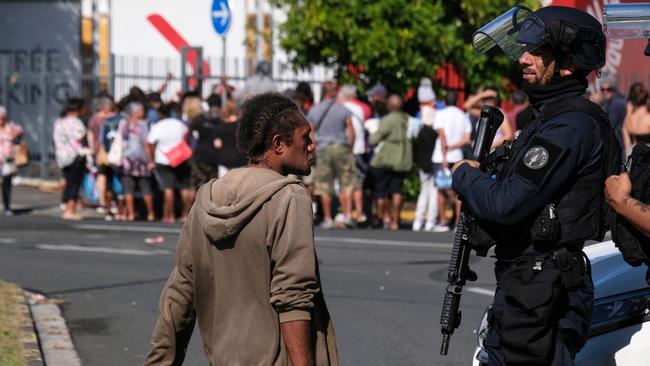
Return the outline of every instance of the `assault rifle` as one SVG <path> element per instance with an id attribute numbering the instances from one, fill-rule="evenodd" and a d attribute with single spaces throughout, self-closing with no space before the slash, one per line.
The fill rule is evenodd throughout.
<path id="1" fill-rule="evenodd" d="M 443 301 L 440 321 L 443 337 L 440 355 L 447 355 L 450 339 L 455 329 L 459 327 L 462 313 L 459 309 L 462 290 L 468 280 L 474 282 L 477 278 L 476 273 L 470 270 L 468 263 L 471 249 L 466 225 L 467 221 L 467 215 L 462 204 L 458 220 L 450 262 L 447 281 L 448 283 Z M 498 108 L 483 105 L 478 123 L 477 133 L 473 146 L 471 159 L 482 163 L 490 151 L 491 145 L 497 131 L 505 118 Z"/>

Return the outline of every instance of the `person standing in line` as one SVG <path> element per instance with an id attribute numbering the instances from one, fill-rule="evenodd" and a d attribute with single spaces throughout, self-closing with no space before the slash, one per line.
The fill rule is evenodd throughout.
<path id="1" fill-rule="evenodd" d="M 86 135 L 86 129 L 83 123 L 79 117 L 84 107 L 84 101 L 78 98 L 72 98 L 68 100 L 61 113 L 61 117 L 55 121 L 53 131 L 53 139 L 55 147 L 55 154 L 57 165 L 62 169 L 62 173 L 65 180 L 65 186 L 63 192 L 64 211 L 62 217 L 65 220 L 81 220 L 82 218 L 77 213 L 77 203 L 80 189 L 86 169 L 86 158 L 83 152 Z"/>
<path id="2" fill-rule="evenodd" d="M 425 231 L 431 231 L 435 226 L 438 215 L 438 191 L 436 187 L 434 181 L 432 157 L 437 137 L 434 126 L 436 111 L 434 107 L 435 99 L 435 94 L 431 86 L 431 82 L 427 78 L 428 82 L 421 83 L 417 93 L 420 108 L 419 113 L 421 124 L 420 128 L 414 140 L 414 162 L 419 167 L 420 189 L 416 205 L 415 218 L 412 225 L 412 231 L 420 231 L 424 228 Z"/>
<path id="3" fill-rule="evenodd" d="M 123 148 L 121 170 L 122 168 L 122 181 L 126 202 L 126 221 L 134 221 L 136 217 L 134 197 L 137 188 L 142 195 L 147 212 L 147 221 L 154 221 L 155 218 L 152 193 L 150 161 L 145 150 L 145 146 L 148 133 L 148 122 L 145 118 L 145 107 L 141 104 L 137 102 L 131 102 L 126 107 L 125 113 L 126 117 L 120 124 L 118 128 L 118 133 L 122 135 L 122 146 Z"/>
<path id="4" fill-rule="evenodd" d="M 16 123 L 7 119 L 7 111 L 4 106 L 0 106 L 0 179 L 2 182 L 2 196 L 5 216 L 12 216 L 13 212 L 11 209 L 11 202 L 12 180 L 16 173 L 17 169 L 14 159 L 15 155 L 16 142 L 22 137 L 24 131 L 22 127 Z"/>
<path id="5" fill-rule="evenodd" d="M 622 130 L 625 156 L 629 156 L 633 148 L 636 143 L 650 143 L 650 100 L 648 91 L 642 83 L 634 83 L 630 88 L 628 99 L 627 112 Z"/>
<path id="6" fill-rule="evenodd" d="M 449 90 L 445 96 L 445 107 L 437 112 L 435 117 L 434 128 L 438 135 L 432 158 L 432 162 L 434 167 L 434 177 L 440 177 L 449 175 L 449 167 L 459 161 L 463 160 L 463 154 L 462 147 L 470 142 L 472 130 L 471 124 L 468 117 L 460 108 L 456 107 L 457 99 L 457 93 Z M 449 224 L 449 220 L 445 213 L 445 203 L 447 199 L 451 201 L 456 210 L 459 203 L 450 186 L 442 185 L 443 179 L 437 179 L 436 183 L 438 190 L 438 206 L 440 223 L 431 229 L 436 232 L 445 232 L 450 230 Z"/>
<path id="7" fill-rule="evenodd" d="M 97 170 L 97 177 L 96 181 L 99 205 L 96 212 L 103 214 L 110 214 L 109 208 L 110 201 L 108 198 L 113 176 L 107 161 L 107 155 L 108 151 L 104 149 L 101 140 L 101 131 L 106 121 L 115 115 L 115 104 L 112 98 L 107 95 L 100 95 L 97 101 L 98 109 L 91 117 L 88 123 L 88 130 L 87 135 L 89 148 L 94 158 L 93 160 Z"/>
<path id="8" fill-rule="evenodd" d="M 209 110 L 191 121 L 190 129 L 197 139 L 197 145 L 191 161 L 191 171 L 190 184 L 194 191 L 197 191 L 200 186 L 206 183 L 213 178 L 218 178 L 219 174 L 220 150 L 221 144 L 217 129 L 220 124 L 224 123 L 221 114 L 221 97 L 215 94 L 211 94 L 207 99 Z"/>
<path id="9" fill-rule="evenodd" d="M 289 175 L 308 175 L 314 160 L 315 145 L 310 137 L 310 124 L 291 100 L 279 94 L 270 93 L 253 97 L 244 104 L 243 113 L 237 133 L 237 146 L 250 161 L 247 167 L 234 169 L 221 178 L 212 180 L 201 187 L 178 242 L 176 264 L 162 292 L 160 300 L 160 314 L 151 339 L 151 348 L 143 363 L 147 366 L 181 365 L 196 321 L 202 338 L 206 355 L 211 365 L 338 366 L 338 356 L 334 331 L 323 295 L 314 243 L 311 199 L 307 190 L 300 180 Z"/>
<path id="10" fill-rule="evenodd" d="M 338 178 L 340 188 L 339 199 L 344 217 L 344 224 L 348 227 L 354 226 L 352 215 L 352 195 L 355 185 L 355 163 L 352 148 L 355 138 L 354 128 L 352 124 L 350 111 L 336 102 L 337 92 L 337 84 L 333 81 L 327 81 L 323 83 L 322 92 L 323 100 L 317 105 L 311 108 L 307 116 L 313 126 L 317 141 L 317 164 L 314 172 L 315 194 L 321 198 L 323 213 L 323 221 L 320 228 L 329 229 L 334 226 L 332 211 L 332 196 L 334 192 L 334 180 Z"/>
<path id="11" fill-rule="evenodd" d="M 355 158 L 356 178 L 354 190 L 352 196 L 354 211 L 353 219 L 358 224 L 366 224 L 367 218 L 364 213 L 363 200 L 363 183 L 368 172 L 369 168 L 367 150 L 366 135 L 364 125 L 366 117 L 366 111 L 363 106 L 363 103 L 356 99 L 357 94 L 355 85 L 344 85 L 339 92 L 339 97 L 341 104 L 351 112 L 351 119 L 354 130 L 355 136 L 354 142 L 352 148 L 352 152 Z M 369 113 L 369 107 L 365 106 Z"/>
<path id="12" fill-rule="evenodd" d="M 181 120 L 170 117 L 172 112 L 170 104 L 163 104 L 158 111 L 160 119 L 150 127 L 145 148 L 149 159 L 149 168 L 154 171 L 154 175 L 163 194 L 163 223 L 174 223 L 176 219 L 175 210 L 175 190 L 180 190 L 182 202 L 182 220 L 186 217 L 189 212 L 192 194 L 189 186 L 190 168 L 187 160 L 174 167 L 170 166 L 170 160 L 166 154 L 187 140 L 188 128 Z"/>
<path id="13" fill-rule="evenodd" d="M 600 93 L 596 93 L 593 97 L 597 100 L 600 95 L 600 103 L 602 107 L 608 115 L 611 127 L 613 128 L 620 144 L 623 146 L 624 144 L 622 132 L 627 110 L 627 101 L 625 96 L 621 94 L 618 88 L 618 81 L 616 75 L 606 73 L 599 78 Z"/>
<path id="14" fill-rule="evenodd" d="M 223 111 L 224 121 L 216 127 L 216 135 L 215 146 L 219 152 L 219 176 L 225 175 L 229 170 L 240 167 L 245 166 L 247 162 L 246 158 L 242 154 L 236 146 L 236 133 L 238 125 L 240 110 L 234 100 L 229 100 Z"/>
<path id="15" fill-rule="evenodd" d="M 413 160 L 411 140 L 407 133 L 408 125 L 408 115 L 401 110 L 403 103 L 401 96 L 394 94 L 388 97 L 387 106 L 389 113 L 380 120 L 378 130 L 370 136 L 370 143 L 374 146 L 382 145 L 370 163 L 376 186 L 376 193 L 378 197 L 378 217 L 384 219 L 384 226 L 393 231 L 398 230 L 402 203 L 403 181 L 412 166 Z"/>
<path id="16" fill-rule="evenodd" d="M 272 66 L 270 62 L 263 60 L 257 63 L 254 75 L 247 79 L 242 89 L 235 93 L 236 95 L 235 100 L 245 100 L 251 98 L 252 96 L 268 92 L 272 92 L 277 90 L 272 78 Z"/>

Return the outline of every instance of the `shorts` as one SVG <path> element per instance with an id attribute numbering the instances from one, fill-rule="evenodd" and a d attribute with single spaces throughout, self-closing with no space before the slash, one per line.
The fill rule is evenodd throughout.
<path id="1" fill-rule="evenodd" d="M 338 178 L 341 192 L 350 192 L 354 190 L 357 185 L 356 180 L 356 165 L 354 156 L 347 145 L 341 144 L 331 144 L 326 146 L 317 153 L 317 162 L 314 171 L 315 194 L 320 195 L 327 194 L 334 195 L 334 180 Z"/>
<path id="2" fill-rule="evenodd" d="M 206 183 L 211 179 L 219 177 L 219 170 L 217 166 L 194 160 L 191 161 L 190 186 L 196 190 L 202 185 Z"/>
<path id="3" fill-rule="evenodd" d="M 375 186 L 375 190 L 374 192 L 376 197 L 384 197 L 396 193 L 403 193 L 403 183 L 406 173 L 402 172 L 397 172 L 392 170 L 381 168 L 370 168 L 374 179 Z"/>
<path id="4" fill-rule="evenodd" d="M 436 183 L 436 178 L 439 172 L 444 169 L 444 167 L 442 163 L 433 163 L 433 169 L 434 185 L 436 188 L 445 189 L 451 189 L 451 187 L 447 188 L 440 188 Z M 451 172 L 451 169 L 454 165 L 457 162 L 449 162 L 448 164 L 448 168 Z"/>
<path id="5" fill-rule="evenodd" d="M 154 172 L 155 177 L 161 190 L 170 189 L 179 189 L 183 190 L 189 188 L 190 176 L 190 167 L 188 161 L 174 168 L 167 165 L 157 164 L 156 165 Z"/>
<path id="6" fill-rule="evenodd" d="M 365 155 L 361 154 L 357 154 L 359 155 L 354 155 L 355 158 L 356 174 L 355 190 L 359 190 L 363 188 L 363 183 L 365 180 L 369 169 L 369 165 Z"/>
<path id="7" fill-rule="evenodd" d="M 123 190 L 125 194 L 134 194 L 136 190 L 136 185 L 139 191 L 143 196 L 147 196 L 152 194 L 152 189 L 151 184 L 150 177 L 142 177 L 127 175 L 123 175 L 122 180 Z"/>

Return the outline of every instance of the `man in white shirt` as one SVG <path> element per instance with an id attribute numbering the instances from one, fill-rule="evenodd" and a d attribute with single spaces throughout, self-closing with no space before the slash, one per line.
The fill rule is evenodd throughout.
<path id="1" fill-rule="evenodd" d="M 449 170 L 449 166 L 463 159 L 463 154 L 462 147 L 470 143 L 472 128 L 468 117 L 460 108 L 456 107 L 457 99 L 457 94 L 453 91 L 448 91 L 445 97 L 446 107 L 437 112 L 434 121 L 434 128 L 438 133 L 438 137 L 432 158 L 438 191 L 438 206 L 439 210 L 440 224 L 434 227 L 433 231 L 440 232 L 449 231 L 449 221 L 445 214 L 445 198 L 450 199 L 458 213 L 459 203 L 456 199 L 451 186 L 451 182 Z"/>

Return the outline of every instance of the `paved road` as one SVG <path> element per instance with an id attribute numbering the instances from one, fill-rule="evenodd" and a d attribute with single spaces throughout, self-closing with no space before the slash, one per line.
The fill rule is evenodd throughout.
<path id="1" fill-rule="evenodd" d="M 28 289 L 64 300 L 63 312 L 84 365 L 140 365 L 148 347 L 148 340 L 158 313 L 157 302 L 162 287 L 173 265 L 175 244 L 180 227 L 139 223 L 129 224 L 87 220 L 76 223 L 65 222 L 49 214 L 39 214 L 0 218 L 0 278 L 15 282 Z M 481 277 L 463 295 L 462 308 L 465 315 L 461 327 L 453 337 L 449 357 L 438 355 L 441 339 L 438 322 L 452 234 L 431 234 L 402 231 L 395 233 L 377 230 L 335 231 L 316 231 L 316 241 L 325 295 L 335 325 L 342 365 L 466 365 L 470 363 L 475 342 L 474 330 L 491 298 L 489 294 L 494 282 L 490 267 L 492 261 L 474 258 L 474 268 Z M 185 365 L 205 365 L 206 361 L 201 351 L 200 338 L 195 331 Z M 153 235 L 164 235 L 165 243 L 154 246 L 145 244 L 143 239 Z"/>

